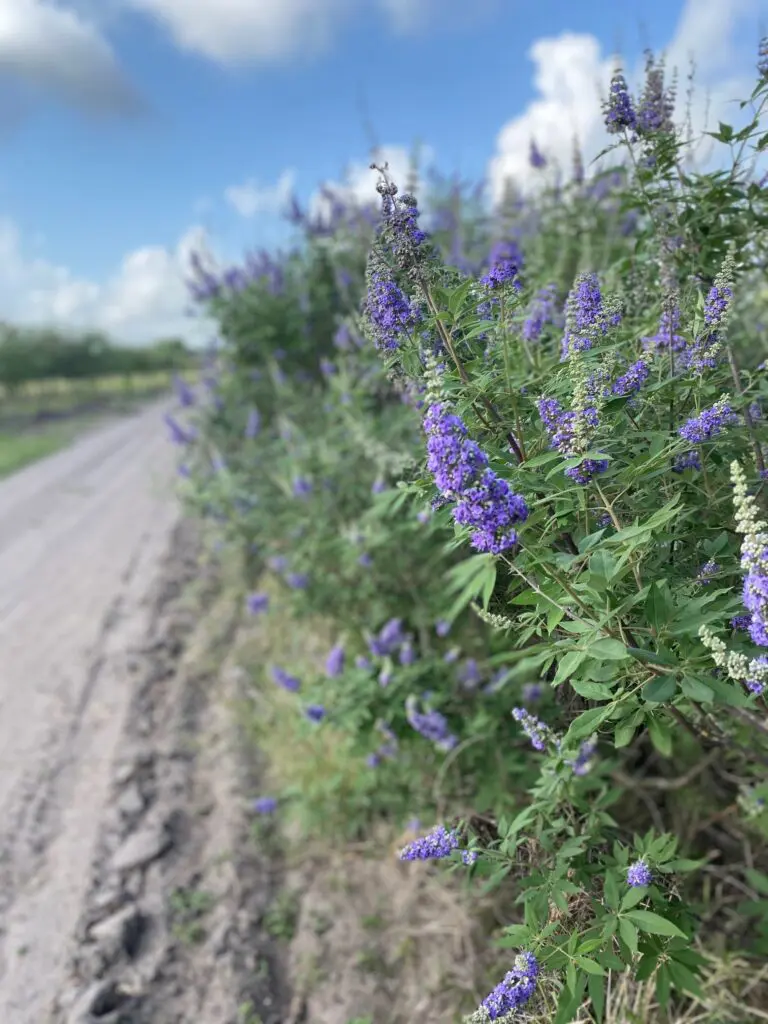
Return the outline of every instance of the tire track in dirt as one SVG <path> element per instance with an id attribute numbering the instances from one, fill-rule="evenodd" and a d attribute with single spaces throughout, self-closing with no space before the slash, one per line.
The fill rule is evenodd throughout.
<path id="1" fill-rule="evenodd" d="M 160 420 L 167 401 L 88 435 L 63 452 L 41 461 L 0 483 L 0 1020 L 15 1024 L 40 1024 L 59 986 L 68 946 L 89 884 L 89 867 L 109 789 L 110 768 L 131 696 L 130 653 L 149 629 L 152 609 L 147 603 L 178 520 L 178 508 L 172 493 L 173 456 Z"/>

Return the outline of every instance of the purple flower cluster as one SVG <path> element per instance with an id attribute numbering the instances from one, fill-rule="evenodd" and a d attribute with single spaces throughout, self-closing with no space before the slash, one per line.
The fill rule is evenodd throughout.
<path id="1" fill-rule="evenodd" d="M 256 813 L 263 814 L 268 814 L 272 813 L 277 809 L 278 803 L 277 799 L 271 796 L 262 796 L 257 798 L 253 802 L 253 809 Z"/>
<path id="2" fill-rule="evenodd" d="M 417 838 L 406 846 L 400 853 L 400 860 L 407 861 L 437 859 L 447 858 L 459 845 L 459 838 L 457 830 L 447 830 L 444 825 L 438 825 L 424 836 Z"/>
<path id="3" fill-rule="evenodd" d="M 760 42 L 758 50 L 758 56 L 757 71 L 760 78 L 768 79 L 768 36 L 764 36 Z"/>
<path id="4" fill-rule="evenodd" d="M 512 969 L 484 1000 L 481 1005 L 492 1021 L 512 1013 L 529 1001 L 535 990 L 539 969 L 535 955 L 526 951 L 518 954 L 515 958 Z"/>
<path id="5" fill-rule="evenodd" d="M 725 427 L 736 422 L 736 418 L 727 402 L 722 398 L 712 407 L 703 411 L 699 415 L 688 420 L 678 431 L 679 436 L 692 444 L 700 444 L 721 433 Z"/>
<path id="6" fill-rule="evenodd" d="M 606 311 L 598 278 L 595 273 L 583 273 L 578 276 L 568 296 L 566 303 L 566 327 L 561 348 L 561 361 L 567 359 L 571 353 L 590 349 L 595 339 L 606 335 L 610 327 L 618 325 L 621 320 L 621 314 L 616 310 Z"/>
<path id="7" fill-rule="evenodd" d="M 545 751 L 548 742 L 557 742 L 554 734 L 548 726 L 525 709 L 517 706 L 512 712 L 512 716 L 522 727 L 526 735 L 531 741 L 532 746 L 539 751 Z"/>
<path id="8" fill-rule="evenodd" d="M 489 255 L 489 271 L 480 278 L 480 283 L 486 288 L 492 291 L 497 290 L 510 282 L 517 291 L 522 287 L 519 277 L 519 272 L 523 262 L 522 254 L 518 245 L 513 241 L 502 241 L 494 244 Z M 484 306 L 483 310 L 486 315 L 490 312 Z"/>
<path id="9" fill-rule="evenodd" d="M 744 579 L 742 597 L 743 603 L 751 615 L 749 629 L 750 637 L 759 646 L 768 647 L 768 575 L 765 571 L 763 563 L 768 552 L 768 538 L 760 537 L 761 542 L 766 542 L 766 546 L 756 558 L 750 553 L 743 552 L 742 557 L 742 567 L 748 570 Z"/>
<path id="10" fill-rule="evenodd" d="M 185 380 L 177 374 L 174 378 L 173 382 L 177 397 L 181 406 L 187 408 L 195 405 L 195 392 Z"/>
<path id="11" fill-rule="evenodd" d="M 411 694 L 406 700 L 406 718 L 413 729 L 425 738 L 431 741 L 439 749 L 445 751 L 453 749 L 458 742 L 457 737 L 451 733 L 446 718 L 439 712 L 426 705 L 423 710 L 419 710 L 418 699 Z"/>
<path id="12" fill-rule="evenodd" d="M 689 469 L 701 470 L 701 462 L 699 453 L 696 451 L 689 451 L 676 456 L 673 462 L 672 471 L 676 473 L 681 473 Z"/>
<path id="13" fill-rule="evenodd" d="M 387 621 L 376 636 L 372 637 L 369 642 L 369 648 L 372 654 L 377 657 L 385 657 L 393 652 L 404 643 L 406 636 L 403 630 L 401 618 L 394 618 Z"/>
<path id="14" fill-rule="evenodd" d="M 643 887 L 649 885 L 653 878 L 652 873 L 644 858 L 640 858 L 629 866 L 626 879 L 627 883 L 630 887 Z"/>
<path id="15" fill-rule="evenodd" d="M 466 426 L 459 417 L 449 412 L 445 403 L 435 403 L 429 407 L 424 423 L 427 440 L 428 467 L 444 500 L 456 502 L 452 516 L 457 523 L 469 528 L 472 546 L 481 551 L 499 554 L 517 544 L 518 536 L 515 526 L 527 518 L 528 508 L 523 498 L 511 491 L 509 484 L 488 467 L 488 458 L 478 445 L 469 438 Z"/>
<path id="16" fill-rule="evenodd" d="M 533 137 L 530 142 L 529 157 L 529 163 L 532 168 L 537 169 L 543 169 L 547 164 L 547 160 L 543 153 L 539 149 Z"/>
<path id="17" fill-rule="evenodd" d="M 170 440 L 175 444 L 181 446 L 192 444 L 196 438 L 196 432 L 191 428 L 182 426 L 169 414 L 165 414 L 164 420 L 169 430 Z"/>
<path id="18" fill-rule="evenodd" d="M 644 88 L 637 110 L 637 133 L 646 137 L 661 133 L 670 133 L 675 130 L 672 118 L 674 108 L 675 98 L 673 90 L 665 87 L 664 70 L 663 64 L 655 62 L 653 57 L 649 52 L 646 62 L 646 75 Z"/>
<path id="19" fill-rule="evenodd" d="M 530 343 L 538 340 L 546 323 L 555 323 L 556 311 L 557 285 L 549 284 L 538 291 L 532 300 L 528 315 L 523 324 L 522 331 L 523 338 Z"/>
<path id="20" fill-rule="evenodd" d="M 677 353 L 686 347 L 686 339 L 679 334 L 681 314 L 679 308 L 675 307 L 671 311 L 667 310 L 662 311 L 660 318 L 658 332 L 654 335 L 642 338 L 644 348 L 669 349 Z"/>
<path id="21" fill-rule="evenodd" d="M 559 451 L 567 457 L 573 457 L 577 416 L 576 412 L 564 411 L 557 399 L 546 398 L 538 400 L 538 409 L 541 420 L 550 435 L 550 447 Z M 586 485 L 597 475 L 606 471 L 608 467 L 608 460 L 582 459 L 580 463 L 565 470 L 565 475 L 580 485 Z M 589 428 L 596 429 L 599 422 L 596 408 L 588 407 L 581 414 L 583 420 Z"/>
<path id="22" fill-rule="evenodd" d="M 765 689 L 765 683 L 762 679 L 754 678 L 747 678 L 745 681 L 745 685 L 750 692 L 756 695 L 761 695 Z M 768 666 L 768 656 L 763 655 L 754 660 L 761 666 Z M 750 627 L 753 625 L 750 621 Z"/>
<path id="23" fill-rule="evenodd" d="M 299 680 L 278 666 L 271 666 L 271 673 L 273 680 L 278 686 L 290 692 L 298 692 L 301 685 Z"/>
<path id="24" fill-rule="evenodd" d="M 380 350 L 393 351 L 399 348 L 403 340 L 414 331 L 422 320 L 422 315 L 418 307 L 412 303 L 398 285 L 386 264 L 372 255 L 369 261 L 369 270 L 366 296 L 364 302 L 364 313 L 370 326 L 375 345 Z"/>
<path id="25" fill-rule="evenodd" d="M 620 71 L 616 71 L 612 77 L 608 102 L 605 106 L 605 123 L 607 131 L 612 134 L 618 134 L 626 130 L 634 131 L 637 127 L 637 118 L 625 78 Z"/>
<path id="26" fill-rule="evenodd" d="M 704 304 L 704 320 L 707 330 L 697 337 L 691 345 L 686 348 L 683 354 L 684 365 L 695 373 L 702 374 L 705 370 L 715 368 L 719 359 L 722 330 L 733 298 L 732 289 L 724 282 L 716 279 L 716 283 L 711 287 Z"/>
<path id="27" fill-rule="evenodd" d="M 700 567 L 696 578 L 699 583 L 703 585 L 708 585 L 711 581 L 711 577 L 715 576 L 720 570 L 720 566 L 712 559 L 710 559 Z"/>
<path id="28" fill-rule="evenodd" d="M 325 665 L 326 674 L 331 678 L 335 678 L 342 674 L 344 669 L 345 657 L 344 647 L 340 644 L 336 644 L 328 654 Z"/>
<path id="29" fill-rule="evenodd" d="M 650 365 L 647 358 L 643 359 L 641 358 L 629 366 L 626 372 L 615 381 L 612 387 L 612 391 L 614 395 L 624 397 L 637 393 L 646 381 L 650 373 Z"/>
<path id="30" fill-rule="evenodd" d="M 597 748 L 597 741 L 595 737 L 591 737 L 581 743 L 577 754 L 575 758 L 564 762 L 571 768 L 575 776 L 582 776 L 588 774 L 594 762 L 594 758 Z"/>
<path id="31" fill-rule="evenodd" d="M 248 612 L 253 615 L 259 614 L 267 611 L 269 604 L 269 596 L 264 593 L 253 593 L 248 596 L 246 604 Z"/>
<path id="32" fill-rule="evenodd" d="M 482 681 L 483 675 L 476 659 L 472 658 L 468 658 L 459 668 L 457 675 L 458 680 L 463 689 L 470 691 L 476 690 Z"/>
<path id="33" fill-rule="evenodd" d="M 293 482 L 293 494 L 297 497 L 305 497 L 311 494 L 313 489 L 312 483 L 309 479 L 302 477 L 296 477 Z"/>
<path id="34" fill-rule="evenodd" d="M 379 182 L 376 189 L 382 197 L 382 214 L 386 229 L 384 236 L 398 266 L 402 269 L 408 270 L 429 255 L 424 243 L 428 241 L 428 234 L 417 225 L 420 215 L 416 198 L 407 192 L 397 197 L 397 188 L 393 183 Z"/>

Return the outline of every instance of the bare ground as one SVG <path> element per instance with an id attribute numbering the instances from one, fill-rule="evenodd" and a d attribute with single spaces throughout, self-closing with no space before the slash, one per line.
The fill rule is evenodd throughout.
<path id="1" fill-rule="evenodd" d="M 248 999 L 263 1022 L 278 1021 L 279 972 L 256 928 L 273 880 L 269 862 L 253 860 L 245 836 L 244 776 L 226 702 L 232 675 L 219 670 L 237 617 L 230 599 L 203 616 L 187 589 L 202 576 L 195 529 L 182 521 L 172 492 L 173 454 L 163 432 L 160 404 L 86 437 L 67 450 L 27 468 L 0 484 L 0 1020 L 9 1024 L 116 1022 L 226 1024 L 248 1020 L 238 1009 Z M 216 579 L 202 579 L 207 605 L 216 602 Z"/>

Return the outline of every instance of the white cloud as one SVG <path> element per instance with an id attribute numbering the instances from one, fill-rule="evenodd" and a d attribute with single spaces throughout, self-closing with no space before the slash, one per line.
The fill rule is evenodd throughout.
<path id="1" fill-rule="evenodd" d="M 616 55 L 604 54 L 595 36 L 566 33 L 536 41 L 527 54 L 535 66 L 534 81 L 538 95 L 523 112 L 503 126 L 497 137 L 496 152 L 488 167 L 492 196 L 499 199 L 506 179 L 512 178 L 522 188 L 534 187 L 539 173 L 529 166 L 529 148 L 532 137 L 551 162 L 566 169 L 572 158 L 574 141 L 576 137 L 588 162 L 610 141 L 603 127 L 601 99 L 607 95 L 611 75 L 617 63 Z M 678 68 L 679 91 L 678 116 L 683 112 L 690 57 L 694 55 L 696 67 L 691 115 L 694 132 L 702 131 L 707 113 L 710 124 L 734 112 L 728 107 L 735 97 L 747 95 L 751 88 L 753 61 L 735 45 L 736 30 L 758 12 L 762 0 L 734 0 L 729 4 L 718 0 L 686 0 L 674 37 L 666 49 L 668 69 Z M 626 70 L 630 85 L 640 79 L 642 64 Z"/>
<path id="2" fill-rule="evenodd" d="M 193 319 L 184 313 L 190 304 L 185 283 L 191 252 L 208 247 L 205 232 L 201 227 L 190 228 L 172 251 L 158 246 L 146 246 L 127 255 L 116 272 L 103 283 L 75 277 L 68 269 L 28 255 L 17 228 L 10 220 L 0 221 L 0 306 L 8 322 L 28 324 L 50 324 L 70 328 L 101 329 L 118 341 L 145 344 L 163 336 L 180 336 L 196 344 L 204 342 L 211 333 L 212 325 L 201 319 Z"/>
<path id="3" fill-rule="evenodd" d="M 46 0 L 0 0 L 0 71 L 25 86 L 46 91 L 63 100 L 94 113 L 132 113 L 142 107 L 138 97 L 121 73 L 111 48 L 93 24 L 71 9 L 65 9 Z"/>
<path id="4" fill-rule="evenodd" d="M 123 0 L 127 6 L 152 17 L 163 24 L 180 47 L 220 62 L 234 62 L 279 60 L 301 52 L 320 52 L 329 45 L 337 28 L 367 6 L 376 7 L 396 30 L 409 30 L 422 24 L 431 9 L 440 13 L 439 0 L 372 0 L 325 0 Z M 470 0 L 450 0 L 450 7 L 471 8 Z"/>
<path id="5" fill-rule="evenodd" d="M 274 214 L 281 213 L 291 198 L 295 181 L 295 171 L 284 170 L 273 185 L 263 185 L 253 178 L 240 185 L 227 188 L 224 196 L 240 215 L 246 218 L 251 218 L 261 213 Z"/>

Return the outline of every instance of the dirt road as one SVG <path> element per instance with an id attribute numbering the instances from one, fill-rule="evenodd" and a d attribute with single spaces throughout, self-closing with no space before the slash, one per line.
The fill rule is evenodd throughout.
<path id="1" fill-rule="evenodd" d="M 58 987 L 69 940 L 88 886 L 92 853 L 108 792 L 110 767 L 131 696 L 126 653 L 146 632 L 151 609 L 146 602 L 180 513 L 172 493 L 174 452 L 165 435 L 161 418 L 166 401 L 86 436 L 71 447 L 0 482 L 0 1021 L 9 1024 L 40 1024 Z"/>

